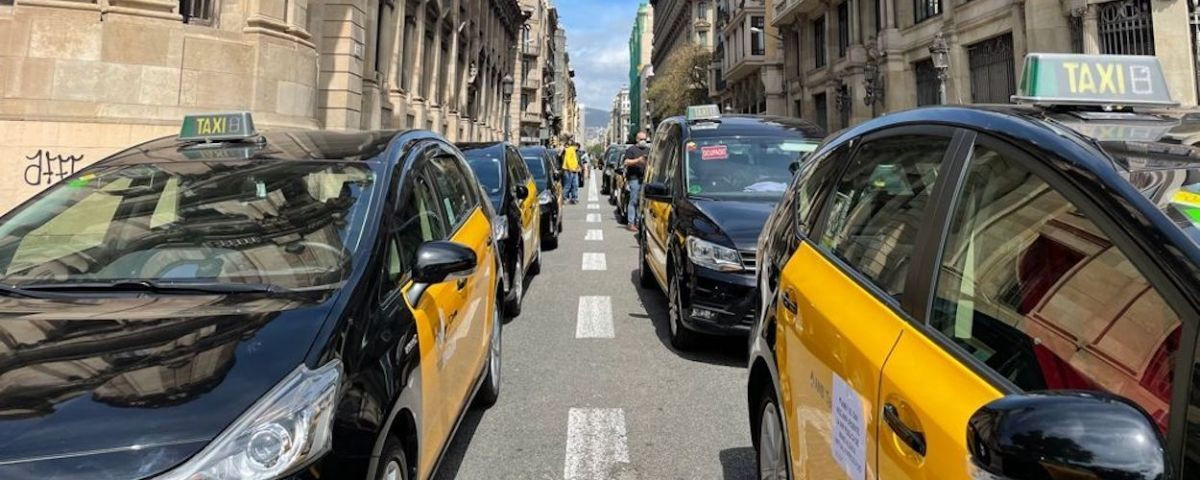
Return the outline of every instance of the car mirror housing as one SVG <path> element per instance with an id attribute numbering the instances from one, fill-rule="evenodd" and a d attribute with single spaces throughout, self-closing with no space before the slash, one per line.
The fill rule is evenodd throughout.
<path id="1" fill-rule="evenodd" d="M 516 198 L 522 200 L 526 199 L 529 195 L 529 190 L 526 186 L 522 185 L 515 186 L 514 193 Z"/>
<path id="2" fill-rule="evenodd" d="M 646 198 L 658 200 L 669 200 L 671 195 L 669 188 L 664 183 L 658 182 L 652 182 L 645 185 L 643 191 Z"/>
<path id="3" fill-rule="evenodd" d="M 1107 393 L 1086 391 L 1058 391 L 1011 395 L 993 401 L 978 410 L 968 421 L 967 444 L 971 459 L 969 468 L 972 479 L 1002 478 L 1016 480 L 1036 480 L 1058 478 L 1065 471 L 1083 478 L 1118 478 L 1136 480 L 1164 480 L 1170 478 L 1161 438 L 1155 424 L 1139 407 L 1124 399 Z"/>
<path id="4" fill-rule="evenodd" d="M 420 245 L 416 253 L 416 259 L 413 269 L 412 275 L 415 282 L 426 284 L 435 284 L 454 279 L 466 277 L 474 273 L 477 263 L 477 257 L 474 251 L 467 247 L 457 243 L 445 241 L 431 241 Z"/>

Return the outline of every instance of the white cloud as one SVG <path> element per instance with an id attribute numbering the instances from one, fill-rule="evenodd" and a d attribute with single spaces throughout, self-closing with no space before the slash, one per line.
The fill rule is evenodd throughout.
<path id="1" fill-rule="evenodd" d="M 575 81 L 580 101 L 593 108 L 609 109 L 613 98 L 621 87 L 628 84 L 629 64 L 628 41 L 639 3 L 638 0 L 561 0 L 556 3 L 566 32 L 571 65 L 576 71 Z"/>

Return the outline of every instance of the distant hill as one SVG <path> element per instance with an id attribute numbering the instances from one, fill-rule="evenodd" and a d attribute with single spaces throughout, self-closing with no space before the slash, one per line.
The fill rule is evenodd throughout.
<path id="1" fill-rule="evenodd" d="M 598 128 L 603 128 L 607 126 L 610 120 L 610 112 L 602 109 L 587 107 L 585 110 L 585 128 L 597 127 Z"/>

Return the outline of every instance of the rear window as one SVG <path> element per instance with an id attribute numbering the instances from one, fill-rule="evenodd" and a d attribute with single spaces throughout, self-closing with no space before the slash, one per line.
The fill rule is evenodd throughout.
<path id="1" fill-rule="evenodd" d="M 497 195 L 502 191 L 503 185 L 503 165 L 499 156 L 484 152 L 475 153 L 471 152 L 466 152 L 465 154 L 468 164 L 477 177 L 484 190 L 491 196 Z"/>
<path id="2" fill-rule="evenodd" d="M 532 156 L 523 157 L 530 172 L 533 177 L 538 184 L 544 184 L 547 179 L 547 175 L 545 167 L 545 162 L 542 157 Z"/>

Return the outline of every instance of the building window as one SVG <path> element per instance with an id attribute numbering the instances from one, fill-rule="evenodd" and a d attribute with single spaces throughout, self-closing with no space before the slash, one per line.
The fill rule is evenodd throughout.
<path id="1" fill-rule="evenodd" d="M 883 11 L 881 3 L 885 0 L 872 0 L 873 8 L 873 15 L 875 31 L 876 35 L 883 30 Z"/>
<path id="2" fill-rule="evenodd" d="M 837 8 L 838 34 L 838 58 L 845 57 L 850 43 L 850 36 L 849 1 L 841 3 Z"/>
<path id="3" fill-rule="evenodd" d="M 696 18 L 699 20 L 706 20 L 708 16 L 708 11 L 709 7 L 707 1 L 701 1 L 697 3 L 696 14 Z"/>
<path id="4" fill-rule="evenodd" d="M 212 25 L 214 17 L 214 6 L 215 0 L 180 0 L 180 13 L 185 23 L 192 24 Z M 7 4 L 11 6 L 14 2 L 9 0 Z M 3 0 L 0 0 L 0 4 L 4 4 Z"/>
<path id="5" fill-rule="evenodd" d="M 413 16 L 406 16 L 404 24 L 403 47 L 401 54 L 400 84 L 402 91 L 411 92 L 412 71 L 416 49 L 415 40 L 416 23 Z M 410 121 L 406 128 L 412 128 Z"/>
<path id="6" fill-rule="evenodd" d="M 940 15 L 942 9 L 941 0 L 914 0 L 914 23 L 920 23 L 929 18 Z"/>
<path id="7" fill-rule="evenodd" d="M 1154 35 L 1150 0 L 1119 0 L 1101 4 L 1099 8 L 1098 27 L 1100 53 L 1105 54 L 1134 55 L 1155 55 Z"/>
<path id="8" fill-rule="evenodd" d="M 794 101 L 794 116 L 798 118 L 803 118 L 803 107 L 802 100 L 798 99 Z"/>
<path id="9" fill-rule="evenodd" d="M 760 16 L 753 16 L 751 19 L 751 55 L 765 55 L 765 24 L 764 17 Z"/>
<path id="10" fill-rule="evenodd" d="M 1011 98 L 1015 93 L 1015 72 L 1011 33 L 969 45 L 967 49 L 969 61 L 972 103 L 1009 103 Z"/>
<path id="11" fill-rule="evenodd" d="M 913 64 L 913 68 L 916 82 L 917 106 L 934 105 L 939 103 L 939 85 L 936 70 L 931 59 L 927 59 Z"/>
<path id="12" fill-rule="evenodd" d="M 708 30 L 697 30 L 696 37 L 697 44 L 704 47 L 708 46 Z"/>
<path id="13" fill-rule="evenodd" d="M 837 90 L 837 95 L 835 103 L 839 114 L 840 128 L 846 128 L 850 126 L 851 110 L 853 99 L 849 85 L 842 83 Z"/>
<path id="14" fill-rule="evenodd" d="M 815 112 L 815 122 L 823 131 L 828 131 L 828 121 L 827 117 L 828 113 L 827 96 L 825 93 L 820 93 L 813 96 L 813 100 Z"/>
<path id="15" fill-rule="evenodd" d="M 814 61 L 814 65 L 817 69 L 826 65 L 825 22 L 825 16 L 815 19 L 812 26 L 813 34 Z"/>

